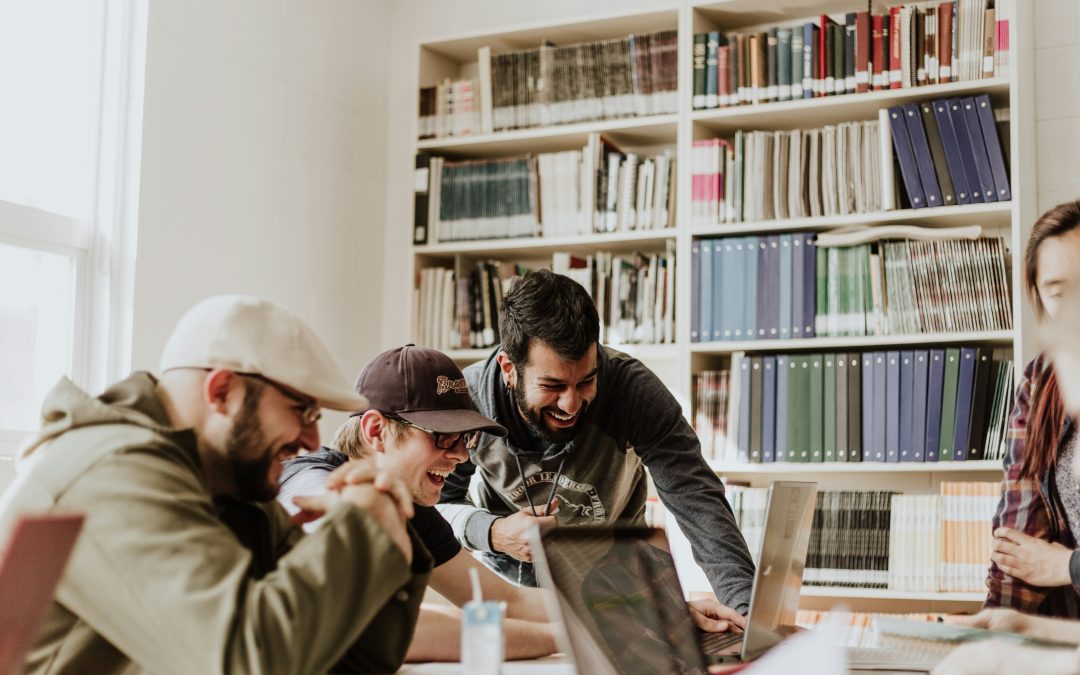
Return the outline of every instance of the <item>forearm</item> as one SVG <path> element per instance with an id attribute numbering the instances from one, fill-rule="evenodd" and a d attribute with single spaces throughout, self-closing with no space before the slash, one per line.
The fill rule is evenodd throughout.
<path id="1" fill-rule="evenodd" d="M 1020 632 L 1033 637 L 1067 643 L 1080 644 L 1080 622 L 1072 620 L 1033 615 L 1029 615 L 1025 617 L 1026 622 L 1024 628 Z"/>
<path id="2" fill-rule="evenodd" d="M 418 625 L 406 657 L 408 662 L 455 662 L 461 659 L 461 612 L 455 608 L 429 605 L 423 605 L 421 609 Z M 505 658 L 509 660 L 537 658 L 554 653 L 556 648 L 553 626 L 549 624 L 508 618 L 503 621 Z"/>
<path id="3" fill-rule="evenodd" d="M 545 591 L 537 588 L 511 587 L 516 591 L 507 601 L 507 617 L 514 619 L 519 619 L 532 622 L 547 622 L 549 619 L 543 595 Z"/>

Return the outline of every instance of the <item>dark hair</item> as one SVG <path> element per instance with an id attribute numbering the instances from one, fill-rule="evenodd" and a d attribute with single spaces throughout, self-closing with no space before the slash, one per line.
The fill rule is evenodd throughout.
<path id="1" fill-rule="evenodd" d="M 513 284 L 507 293 L 499 310 L 499 330 L 502 349 L 508 353 L 511 363 L 524 368 L 532 340 L 538 340 L 552 349 L 562 358 L 568 361 L 579 361 L 591 346 L 599 341 L 599 317 L 595 304 L 584 287 L 568 277 L 543 269 L 527 273 Z"/>
<path id="2" fill-rule="evenodd" d="M 1026 423 L 1024 455 L 1020 473 L 1021 477 L 1039 480 L 1057 461 L 1057 451 L 1065 416 L 1064 408 L 1053 364 L 1047 363 L 1045 368 L 1034 376 L 1031 385 L 1031 403 Z M 1066 234 L 1080 226 L 1080 201 L 1071 201 L 1054 207 L 1043 214 L 1032 227 L 1025 253 L 1025 289 L 1038 320 L 1046 319 L 1046 310 L 1038 290 L 1038 253 L 1042 243 L 1048 239 Z"/>

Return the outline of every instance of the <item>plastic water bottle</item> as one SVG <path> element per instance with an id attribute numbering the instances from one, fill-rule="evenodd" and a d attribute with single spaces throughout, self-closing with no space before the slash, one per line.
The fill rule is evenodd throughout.
<path id="1" fill-rule="evenodd" d="M 504 643 L 502 622 L 506 604 L 502 602 L 483 600 L 478 574 L 475 569 L 469 569 L 473 588 L 473 599 L 464 605 L 463 610 L 461 637 L 461 656 L 462 672 L 468 675 L 499 675 L 504 658 Z"/>

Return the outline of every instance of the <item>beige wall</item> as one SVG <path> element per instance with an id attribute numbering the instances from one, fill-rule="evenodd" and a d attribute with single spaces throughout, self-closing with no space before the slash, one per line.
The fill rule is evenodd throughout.
<path id="1" fill-rule="evenodd" d="M 150 6 L 133 342 L 133 367 L 153 369 L 175 320 L 201 297 L 224 292 L 254 293 L 285 304 L 310 321 L 351 377 L 379 346 L 377 319 L 383 303 L 381 291 L 385 193 L 387 50 L 390 2 L 379 0 L 152 0 Z"/>

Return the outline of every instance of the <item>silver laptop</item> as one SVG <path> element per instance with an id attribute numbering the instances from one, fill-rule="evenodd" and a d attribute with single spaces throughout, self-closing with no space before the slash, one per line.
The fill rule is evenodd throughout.
<path id="1" fill-rule="evenodd" d="M 542 534 L 534 533 L 534 561 L 540 585 L 553 591 L 552 615 L 562 617 L 561 646 L 576 665 L 579 673 L 651 673 L 662 672 L 707 673 L 707 666 L 725 655 L 732 660 L 751 660 L 784 639 L 794 628 L 816 497 L 815 482 L 774 482 L 770 488 L 761 553 L 755 576 L 746 631 L 742 634 L 714 634 L 708 653 L 702 644 L 703 636 L 690 617 L 663 530 L 644 528 L 608 528 L 586 527 L 556 528 Z"/>

